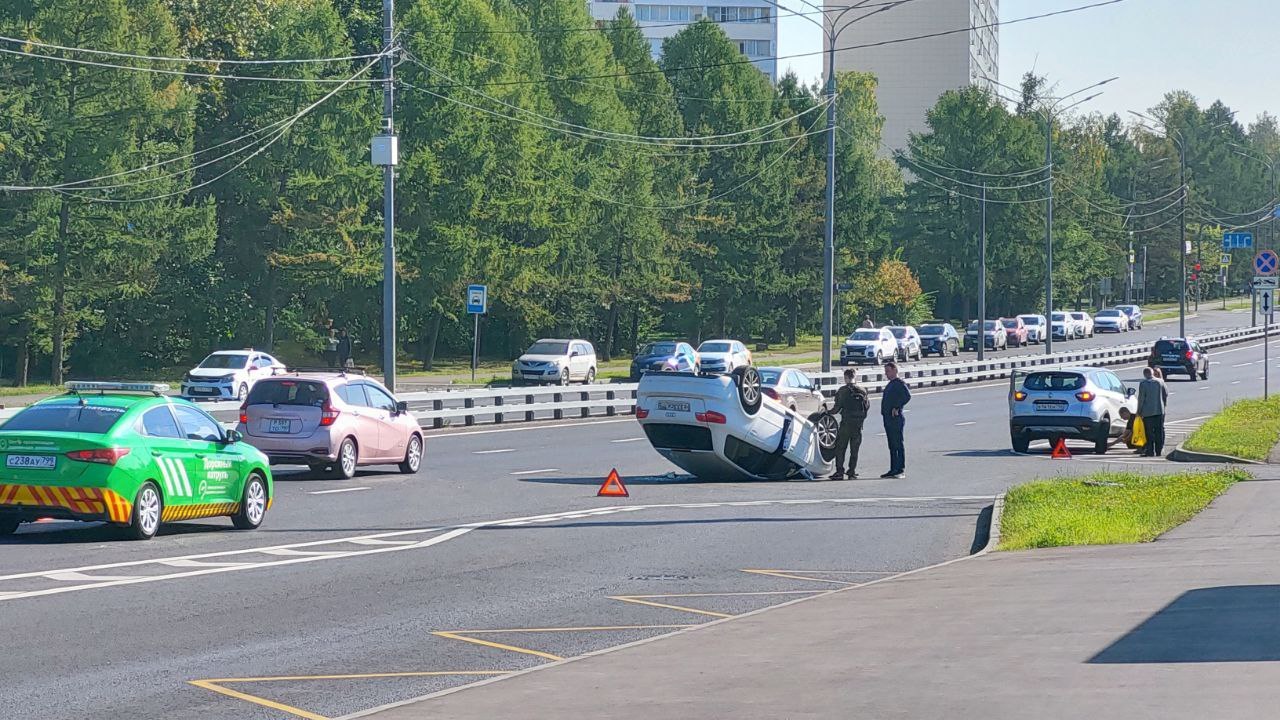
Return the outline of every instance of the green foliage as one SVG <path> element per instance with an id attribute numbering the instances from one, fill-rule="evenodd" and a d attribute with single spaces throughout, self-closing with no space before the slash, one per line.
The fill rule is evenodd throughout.
<path id="1" fill-rule="evenodd" d="M 1254 460 L 1265 461 L 1280 440 L 1280 397 L 1266 400 L 1250 399 L 1235 402 L 1207 421 L 1188 438 L 1185 445 L 1190 450 Z"/>

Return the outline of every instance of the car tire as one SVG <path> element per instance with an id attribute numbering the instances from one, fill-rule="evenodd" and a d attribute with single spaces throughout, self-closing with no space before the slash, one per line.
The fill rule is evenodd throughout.
<path id="1" fill-rule="evenodd" d="M 14 534 L 21 522 L 18 518 L 7 518 L 5 519 L 0 519 L 0 536 L 6 536 Z"/>
<path id="2" fill-rule="evenodd" d="M 135 540 L 148 540 L 154 537 L 160 527 L 164 504 L 158 487 L 152 481 L 147 481 L 142 484 L 135 496 L 131 514 L 131 519 L 126 531 L 129 538 Z"/>
<path id="3" fill-rule="evenodd" d="M 824 462 L 833 462 L 836 455 L 836 444 L 839 428 L 838 422 L 833 415 L 827 412 L 817 412 L 807 418 L 815 425 L 818 441 L 819 450 Z"/>
<path id="4" fill-rule="evenodd" d="M 762 403 L 761 378 L 757 369 L 750 366 L 734 370 L 734 377 L 741 406 L 746 413 L 753 416 L 759 409 Z"/>
<path id="5" fill-rule="evenodd" d="M 333 476 L 339 479 L 349 479 L 354 477 L 358 465 L 359 455 L 358 446 L 352 437 L 343 438 L 338 451 L 337 458 L 333 465 Z"/>
<path id="6" fill-rule="evenodd" d="M 236 400 L 243 403 L 247 399 L 248 391 L 247 384 L 241 383 L 237 391 Z"/>
<path id="7" fill-rule="evenodd" d="M 952 349 L 951 354 L 954 357 L 958 357 L 959 353 L 959 344 L 955 344 Z"/>
<path id="8" fill-rule="evenodd" d="M 415 433 L 410 439 L 406 451 L 405 457 L 403 461 L 399 463 L 399 469 L 402 474 L 414 475 L 420 470 L 424 447 L 422 436 Z"/>
<path id="9" fill-rule="evenodd" d="M 232 517 L 233 526 L 241 530 L 254 530 L 260 526 L 265 517 L 268 499 L 265 481 L 259 473 L 256 472 L 250 475 L 244 486 L 238 510 Z"/>
<path id="10" fill-rule="evenodd" d="M 1014 452 L 1026 454 L 1029 450 L 1030 442 L 1030 438 L 1024 435 L 1011 435 L 1011 442 Z"/>
<path id="11" fill-rule="evenodd" d="M 1106 455 L 1109 445 L 1110 437 L 1110 430 L 1111 424 L 1109 418 L 1104 418 L 1102 423 L 1100 424 L 1098 437 L 1095 440 L 1095 445 L 1094 449 L 1096 455 Z"/>
<path id="12" fill-rule="evenodd" d="M 584 381 L 584 385 L 590 385 L 594 383 L 596 378 L 596 370 L 594 367 L 589 369 Z"/>

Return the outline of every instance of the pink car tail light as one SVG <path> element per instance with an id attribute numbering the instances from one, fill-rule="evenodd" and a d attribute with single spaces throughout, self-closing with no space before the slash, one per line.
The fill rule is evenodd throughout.
<path id="1" fill-rule="evenodd" d="M 331 404 L 327 399 L 323 405 L 319 425 L 323 427 L 332 426 L 336 421 L 340 414 Z"/>

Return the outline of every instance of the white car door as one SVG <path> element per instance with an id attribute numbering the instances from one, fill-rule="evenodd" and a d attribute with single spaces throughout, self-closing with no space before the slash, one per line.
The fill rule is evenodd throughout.
<path id="1" fill-rule="evenodd" d="M 576 379 L 585 379 L 592 365 L 592 354 L 589 346 L 583 342 L 576 342 L 572 344 L 572 351 L 576 351 L 577 355 L 571 358 L 572 376 Z"/>

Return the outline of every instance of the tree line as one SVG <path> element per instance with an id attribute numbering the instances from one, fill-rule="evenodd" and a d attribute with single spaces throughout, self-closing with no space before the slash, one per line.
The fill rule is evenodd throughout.
<path id="1" fill-rule="evenodd" d="M 379 170 L 369 163 L 369 139 L 379 131 L 382 87 L 375 81 L 381 38 L 378 0 L 298 0 L 246 3 L 229 0 L 33 0 L 0 5 L 0 54 L 0 378 L 12 383 L 164 373 L 226 346 L 271 348 L 295 363 L 320 350 L 330 320 L 363 342 L 367 359 L 378 357 L 381 309 L 382 196 Z M 713 22 L 694 22 L 664 42 L 659 62 L 625 7 L 614 22 L 596 25 L 581 0 L 409 0 L 398 7 L 396 130 L 400 138 L 396 216 L 401 362 L 429 368 L 437 358 L 467 352 L 471 329 L 462 304 L 467 284 L 490 286 L 484 353 L 510 357 L 539 335 L 589 337 L 604 357 L 626 353 L 648 338 L 731 336 L 789 342 L 820 327 L 826 102 L 819 88 L 788 76 L 770 84 Z M 976 88 L 947 93 L 930 112 L 928 129 L 895 157 L 881 145 L 874 76 L 850 71 L 837 76 L 835 241 L 841 330 L 865 315 L 902 321 L 975 316 L 980 185 L 988 184 L 989 301 L 993 314 L 1035 308 L 1043 283 L 1044 110 L 1052 93 L 1042 78 L 1028 78 L 1014 106 Z M 1280 153 L 1276 122 L 1266 115 L 1246 128 L 1220 102 L 1203 109 L 1186 93 L 1172 93 L 1153 112 L 1167 128 L 1147 131 L 1113 116 L 1056 118 L 1055 282 L 1059 297 L 1074 303 L 1101 302 L 1104 277 L 1122 283 L 1128 239 L 1149 246 L 1149 299 L 1176 294 L 1177 230 L 1166 207 L 1179 183 L 1173 136 L 1184 139 L 1189 169 L 1189 235 L 1213 261 L 1222 225 L 1247 225 L 1277 187 L 1259 163 Z"/>

